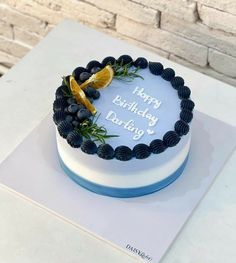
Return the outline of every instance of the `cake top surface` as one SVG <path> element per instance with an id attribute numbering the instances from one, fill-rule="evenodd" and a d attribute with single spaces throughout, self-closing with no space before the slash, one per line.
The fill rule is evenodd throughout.
<path id="1" fill-rule="evenodd" d="M 162 138 L 167 131 L 173 130 L 175 122 L 179 119 L 180 105 L 180 100 L 177 95 L 176 90 L 172 88 L 171 84 L 160 77 L 150 73 L 149 69 L 144 69 L 139 71 L 139 74 L 144 78 L 136 78 L 128 82 L 114 79 L 110 85 L 104 89 L 100 89 L 101 97 L 93 103 L 96 108 L 99 115 L 97 122 L 97 124 L 105 126 L 109 134 L 118 135 L 118 137 L 108 139 L 107 142 L 114 147 L 121 145 L 125 145 L 132 147 L 139 143 L 149 144 L 154 138 Z"/>
<path id="2" fill-rule="evenodd" d="M 56 98 L 53 104 L 54 115 L 53 119 L 61 136 L 66 139 L 69 145 L 74 148 L 79 148 L 86 154 L 97 154 L 100 158 L 108 160 L 115 158 L 121 161 L 127 161 L 133 158 L 140 159 L 146 159 L 152 154 L 160 154 L 170 147 L 176 146 L 184 135 L 189 132 L 189 124 L 193 117 L 194 102 L 190 100 L 191 90 L 185 85 L 183 77 L 175 76 L 175 71 L 170 68 L 164 68 L 160 62 L 148 62 L 143 56 L 134 60 L 128 55 L 123 55 L 116 59 L 112 57 L 106 57 L 101 63 L 97 61 L 90 61 L 86 67 L 77 67 L 72 74 L 64 78 L 62 84 L 56 91 Z"/>

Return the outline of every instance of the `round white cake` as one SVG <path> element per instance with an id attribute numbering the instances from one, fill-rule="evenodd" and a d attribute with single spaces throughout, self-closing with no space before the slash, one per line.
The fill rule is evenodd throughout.
<path id="1" fill-rule="evenodd" d="M 91 112 L 86 120 L 83 114 L 90 109 L 83 101 L 74 100 L 73 95 L 60 91 L 71 86 L 70 78 L 65 79 L 63 85 L 57 89 L 54 105 L 54 114 L 53 119 L 57 126 L 56 136 L 59 159 L 62 168 L 75 182 L 89 190 L 99 194 L 115 197 L 135 197 L 152 193 L 165 187 L 177 179 L 183 171 L 187 162 L 191 141 L 190 123 L 192 119 L 192 111 L 195 105 L 190 99 L 190 89 L 184 85 L 183 78 L 176 76 L 174 70 L 169 68 L 165 69 L 159 62 L 148 62 L 143 58 L 139 58 L 134 61 L 127 55 L 123 55 L 115 61 L 115 67 L 109 57 L 104 59 L 101 63 L 94 61 L 90 62 L 84 70 L 89 74 L 84 74 L 81 67 L 74 70 L 73 76 L 80 87 L 84 81 L 96 78 L 96 74 L 107 67 L 112 67 L 114 71 L 113 79 L 107 87 L 101 88 L 96 87 L 96 96 L 91 100 L 93 90 L 87 87 L 83 90 L 86 98 L 90 100 L 97 112 L 95 118 Z M 97 138 L 95 133 L 87 134 L 92 125 L 99 127 Z M 118 70 L 130 73 L 122 78 Z M 88 123 L 89 118 L 89 127 L 84 128 L 84 122 Z M 72 104 L 84 104 L 81 108 Z M 100 130 L 102 135 L 107 135 L 100 138 Z M 91 82 L 88 86 L 93 86 L 92 80 Z"/>

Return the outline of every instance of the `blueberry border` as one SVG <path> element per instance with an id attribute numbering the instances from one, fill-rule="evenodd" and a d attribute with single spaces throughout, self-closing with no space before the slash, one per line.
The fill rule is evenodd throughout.
<path id="1" fill-rule="evenodd" d="M 71 143 L 68 138 L 73 137 L 75 131 L 65 120 L 55 121 L 55 112 L 53 118 L 58 128 L 59 134 L 66 139 L 70 146 L 78 148 L 80 146 L 82 151 L 88 154 L 97 154 L 100 158 L 108 160 L 115 158 L 121 161 L 128 161 L 133 158 L 140 159 L 148 158 L 152 154 L 159 154 L 165 151 L 167 148 L 176 146 L 184 135 L 188 134 L 189 130 L 189 124 L 193 117 L 194 102 L 190 98 L 191 90 L 186 86 L 184 86 L 184 79 L 179 76 L 175 76 L 175 71 L 171 68 L 164 68 L 160 62 L 148 62 L 145 58 L 141 57 L 137 58 L 135 61 L 128 55 L 122 55 L 117 60 L 113 57 L 110 56 L 105 58 L 101 63 L 94 60 L 89 62 L 86 68 L 79 67 L 74 70 L 78 76 L 83 72 L 93 72 L 94 68 L 103 68 L 107 65 L 115 62 L 126 64 L 130 63 L 132 66 L 144 69 L 148 67 L 151 73 L 161 77 L 165 80 L 170 82 L 172 87 L 175 89 L 180 100 L 180 118 L 174 123 L 174 129 L 166 132 L 162 139 L 155 139 L 148 145 L 142 143 L 135 145 L 132 150 L 128 146 L 122 145 L 115 148 L 114 150 L 110 144 L 101 144 L 98 146 L 91 140 L 83 140 L 76 130 L 78 142 L 76 145 Z M 61 133 L 61 129 L 63 130 L 63 134 Z"/>

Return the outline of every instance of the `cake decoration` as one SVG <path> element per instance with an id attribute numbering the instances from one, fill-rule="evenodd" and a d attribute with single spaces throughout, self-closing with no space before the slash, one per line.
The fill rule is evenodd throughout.
<path id="1" fill-rule="evenodd" d="M 84 72 L 88 72 L 86 68 L 82 67 L 77 67 L 72 73 L 72 74 L 76 80 L 76 81 L 80 83 L 77 84 L 80 84 L 81 83 L 80 78 L 80 74 Z"/>
<path id="2" fill-rule="evenodd" d="M 88 140 L 82 142 L 81 146 L 81 150 L 85 153 L 90 154 L 95 154 L 97 151 L 97 147 L 93 140 L 88 139 Z"/>
<path id="3" fill-rule="evenodd" d="M 164 69 L 161 75 L 162 78 L 167 81 L 171 81 L 174 77 L 175 75 L 175 71 L 171 68 L 168 68 Z"/>
<path id="4" fill-rule="evenodd" d="M 133 156 L 132 150 L 128 147 L 123 145 L 121 146 L 116 147 L 115 152 L 115 157 L 117 160 L 126 161 L 130 160 Z"/>
<path id="5" fill-rule="evenodd" d="M 107 144 L 101 144 L 98 146 L 97 153 L 100 158 L 102 158 L 108 160 L 112 159 L 114 156 L 114 152 L 115 154 L 114 150 L 111 145 Z"/>
<path id="6" fill-rule="evenodd" d="M 66 138 L 68 134 L 72 131 L 73 131 L 73 127 L 71 123 L 65 120 L 60 122 L 59 122 L 58 126 L 57 126 L 59 134 L 64 138 Z"/>
<path id="7" fill-rule="evenodd" d="M 97 67 L 101 69 L 102 67 L 101 63 L 95 60 L 90 61 L 87 65 L 86 68 L 88 71 L 89 72 L 93 73 L 91 72 L 92 70 L 92 69 Z"/>
<path id="8" fill-rule="evenodd" d="M 193 110 L 195 105 L 193 101 L 189 99 L 183 99 L 181 102 L 181 108 L 183 109 L 187 109 L 191 111 Z"/>
<path id="9" fill-rule="evenodd" d="M 56 99 L 60 99 L 64 98 L 64 94 L 65 95 L 63 91 L 63 87 L 62 89 L 63 86 L 62 86 L 58 88 L 57 89 L 55 95 Z"/>
<path id="10" fill-rule="evenodd" d="M 163 141 L 159 139 L 157 139 L 153 140 L 150 144 L 150 149 L 153 154 L 159 154 L 165 151 L 166 147 L 163 142 Z"/>
<path id="11" fill-rule="evenodd" d="M 190 110 L 186 109 L 182 109 L 182 111 L 180 113 L 180 119 L 186 122 L 186 123 L 190 123 L 193 117 L 193 114 Z"/>
<path id="12" fill-rule="evenodd" d="M 87 72 L 82 72 L 81 74 L 80 72 L 79 79 L 81 82 L 84 82 L 89 79 L 92 75 L 91 73 Z"/>
<path id="13" fill-rule="evenodd" d="M 148 67 L 148 63 L 147 59 L 143 57 L 140 57 L 136 59 L 133 63 L 133 65 L 137 68 L 144 69 Z"/>
<path id="14" fill-rule="evenodd" d="M 189 131 L 189 125 L 185 122 L 182 120 L 180 120 L 175 123 L 175 127 L 174 127 L 177 134 L 180 136 L 186 135 Z"/>
<path id="15" fill-rule="evenodd" d="M 138 159 L 145 159 L 150 156 L 151 152 L 149 146 L 145 144 L 141 143 L 136 145 L 135 145 L 133 149 L 133 152 L 134 156 Z"/>
<path id="16" fill-rule="evenodd" d="M 117 60 L 111 56 L 105 57 L 101 63 L 95 60 L 89 62 L 86 67 L 77 67 L 72 74 L 63 78 L 63 85 L 56 90 L 56 99 L 53 104 L 54 113 L 53 119 L 58 128 L 58 132 L 63 138 L 67 138 L 68 144 L 76 148 L 81 147 L 82 151 L 89 154 L 93 154 L 97 153 L 98 157 L 108 160 L 115 158 L 121 161 L 127 161 L 133 158 L 142 159 L 149 157 L 151 153 L 155 154 L 159 154 L 163 152 L 169 147 L 173 147 L 178 144 L 182 136 L 189 132 L 189 124 L 193 116 L 192 111 L 194 107 L 194 103 L 189 99 L 191 92 L 189 88 L 185 86 L 183 78 L 179 76 L 175 76 L 175 71 L 169 67 L 165 69 L 161 63 L 157 62 L 148 62 L 145 58 L 141 57 L 134 60 L 128 55 L 122 55 Z M 126 145 L 117 146 L 115 149 L 105 141 L 111 138 L 120 136 L 117 134 L 110 134 L 103 124 L 102 126 L 97 125 L 97 120 L 100 115 L 93 104 L 93 100 L 100 99 L 100 94 L 99 89 L 108 87 L 113 79 L 120 81 L 130 82 L 137 78 L 144 79 L 137 71 L 148 67 L 151 73 L 156 76 L 160 75 L 165 81 L 170 81 L 173 88 L 177 90 L 177 97 L 181 98 L 179 119 L 173 125 L 173 130 L 167 131 L 162 138 L 152 139 L 149 144 L 140 143 L 136 145 L 131 149 Z M 119 118 L 114 110 L 108 111 L 105 117 L 105 120 L 119 126 L 123 127 L 123 129 L 133 133 L 133 141 L 140 140 L 145 133 L 149 136 L 154 136 L 155 132 L 152 127 L 156 126 L 159 120 L 158 116 L 148 111 L 150 107 L 157 110 L 161 107 L 162 102 L 159 98 L 149 94 L 147 89 L 140 86 L 136 86 L 131 93 L 143 101 L 142 106 L 134 100 L 128 100 L 119 94 L 113 97 L 112 103 L 116 106 L 120 107 L 138 116 L 147 120 L 149 128 L 145 129 L 137 127 L 133 119 L 125 120 Z M 148 107 L 143 107 L 146 103 Z"/>
<path id="17" fill-rule="evenodd" d="M 116 63 L 116 59 L 114 57 L 110 56 L 109 56 L 105 58 L 104 58 L 102 62 L 102 67 L 105 67 L 107 65 L 114 65 Z"/>
<path id="18" fill-rule="evenodd" d="M 57 126 L 58 123 L 59 125 L 59 122 L 64 121 L 66 117 L 65 113 L 63 112 L 65 111 L 57 111 L 55 112 L 54 112 L 53 116 L 53 120 Z"/>
<path id="19" fill-rule="evenodd" d="M 166 68 L 159 62 L 151 62 L 142 56 L 135 59 L 128 55 L 123 55 L 116 59 L 110 55 L 101 61 L 93 60 L 84 67 L 79 66 L 73 70 L 72 74 L 64 77 L 61 85 L 56 91 L 53 106 L 53 120 L 57 127 L 57 146 L 60 163 L 66 174 L 83 187 L 99 194 L 116 197 L 134 197 L 152 193 L 165 187 L 176 180 L 182 173 L 188 160 L 191 138 L 191 123 L 193 116 L 194 102 L 190 99 L 191 91 L 186 85 L 184 79 L 180 76 L 175 76 L 175 71 L 171 68 Z"/>
<path id="20" fill-rule="evenodd" d="M 67 136 L 67 140 L 68 144 L 74 148 L 78 148 L 80 147 L 83 140 L 83 137 L 76 131 L 74 130 L 70 132 L 69 133 Z"/>
<path id="21" fill-rule="evenodd" d="M 155 75 L 161 75 L 163 71 L 163 69 L 164 69 L 162 64 L 158 62 L 149 62 L 149 68 L 151 73 Z"/>
<path id="22" fill-rule="evenodd" d="M 53 104 L 53 108 L 54 112 L 57 111 L 63 111 L 66 106 L 67 106 L 67 102 L 66 102 L 65 98 L 58 98 L 60 99 L 56 99 Z"/>
<path id="23" fill-rule="evenodd" d="M 190 89 L 186 86 L 182 86 L 178 88 L 178 95 L 180 99 L 187 99 L 189 98 L 191 93 Z"/>
<path id="24" fill-rule="evenodd" d="M 164 145 L 168 147 L 172 147 L 176 146 L 179 142 L 180 141 L 180 137 L 178 135 L 175 131 L 168 131 L 163 137 L 163 141 Z"/>
<path id="25" fill-rule="evenodd" d="M 184 79 L 183 78 L 179 76 L 175 76 L 171 81 L 171 85 L 176 89 L 180 88 L 179 87 L 184 85 Z"/>
<path id="26" fill-rule="evenodd" d="M 117 60 L 117 63 L 121 65 L 124 65 L 131 64 L 133 61 L 132 57 L 128 55 L 124 55 L 120 56 Z"/>

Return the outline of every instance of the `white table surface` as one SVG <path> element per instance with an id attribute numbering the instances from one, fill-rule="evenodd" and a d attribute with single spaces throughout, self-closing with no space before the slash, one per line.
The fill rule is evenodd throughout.
<path id="1" fill-rule="evenodd" d="M 178 75 L 184 76 L 186 82 L 192 91 L 192 97 L 196 104 L 196 109 L 230 124 L 236 126 L 236 89 L 229 85 L 191 70 L 151 53 L 83 26 L 75 22 L 65 21 L 58 26 L 0 80 L 0 114 L 1 118 L 0 131 L 0 162 L 14 149 L 47 114 L 51 110 L 55 89 L 59 84 L 60 76 L 68 74 L 76 67 L 79 61 L 82 65 L 93 59 L 101 60 L 104 56 L 111 55 L 117 57 L 122 54 L 128 53 L 135 57 L 144 56 L 153 61 L 160 61 L 167 67 L 173 67 Z M 139 261 L 107 243 L 103 242 L 74 226 L 4 188 L 0 186 L 0 262 L 6 263 L 31 262 L 104 262 L 137 262 Z M 162 261 L 162 263 L 197 263 L 202 262 L 211 263 L 234 263 L 236 258 L 236 193 L 235 189 L 236 181 L 236 154 L 234 153 L 229 160 L 215 181 L 210 190 L 201 202 Z"/>

